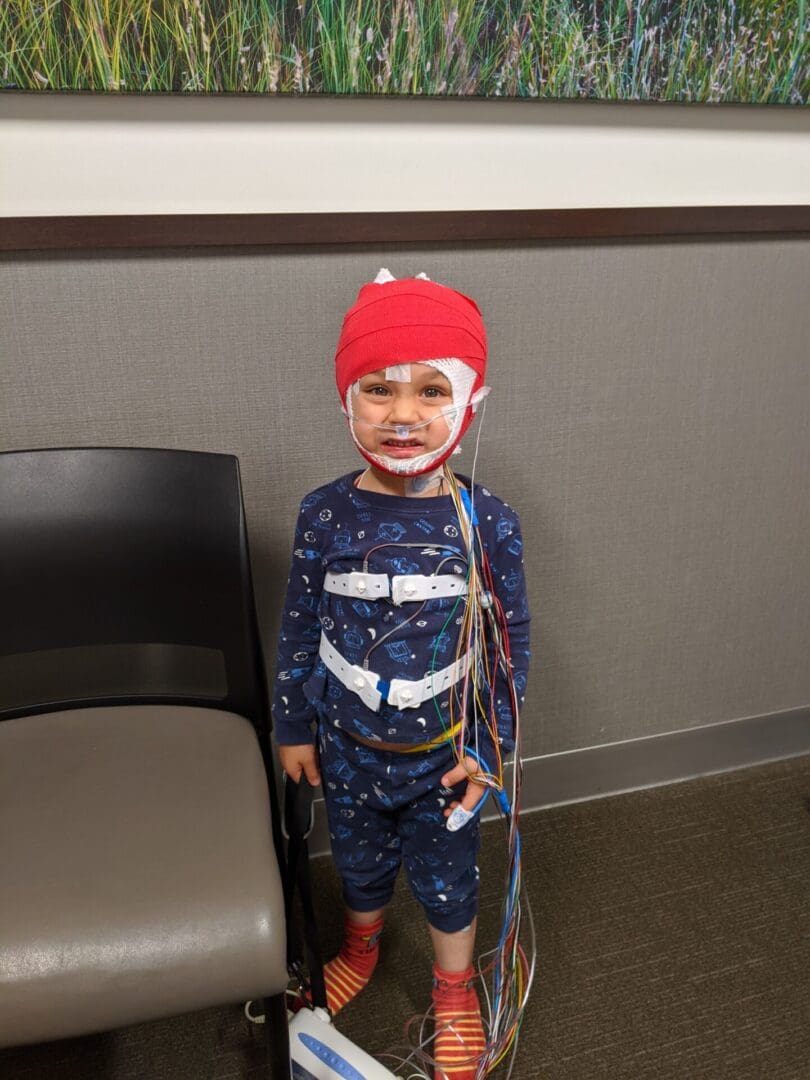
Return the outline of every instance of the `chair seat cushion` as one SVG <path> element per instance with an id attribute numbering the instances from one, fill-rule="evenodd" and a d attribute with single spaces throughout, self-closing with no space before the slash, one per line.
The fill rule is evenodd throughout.
<path id="1" fill-rule="evenodd" d="M 232 713 L 203 708 L 139 705 L 56 712 L 0 722 L 0 1045 L 12 1045 L 104 1030 L 162 1016 L 279 993 L 287 983 L 283 895 L 272 837 L 267 785 L 258 741 L 249 721 Z"/>

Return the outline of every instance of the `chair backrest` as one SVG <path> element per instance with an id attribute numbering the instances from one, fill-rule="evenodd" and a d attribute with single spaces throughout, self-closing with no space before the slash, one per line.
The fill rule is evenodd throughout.
<path id="1" fill-rule="evenodd" d="M 238 459 L 229 455 L 170 450 L 130 448 L 74 448 L 0 453 L 0 718 L 89 705 L 169 702 L 223 708 L 248 717 L 262 730 L 268 722 L 267 689 L 256 621 Z"/>

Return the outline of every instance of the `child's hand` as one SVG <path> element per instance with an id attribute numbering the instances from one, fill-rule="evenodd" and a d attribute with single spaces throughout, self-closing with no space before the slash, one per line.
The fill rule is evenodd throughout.
<path id="1" fill-rule="evenodd" d="M 487 787 L 470 778 L 470 774 L 477 774 L 480 770 L 480 766 L 475 760 L 466 756 L 463 762 L 458 764 L 441 778 L 441 784 L 446 787 L 451 787 L 467 779 L 466 789 L 460 801 L 453 801 L 443 812 L 445 817 L 449 817 L 452 812 L 456 807 L 461 806 L 466 812 L 472 812 L 487 792 Z"/>
<path id="2" fill-rule="evenodd" d="M 311 785 L 315 786 L 320 784 L 320 776 L 318 755 L 315 746 L 311 744 L 279 746 L 279 757 L 282 768 L 290 779 L 298 783 L 303 772 Z"/>

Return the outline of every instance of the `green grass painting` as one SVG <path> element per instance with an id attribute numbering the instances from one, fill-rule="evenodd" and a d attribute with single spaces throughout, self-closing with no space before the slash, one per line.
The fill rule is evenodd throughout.
<path id="1" fill-rule="evenodd" d="M 807 0 L 451 0 L 302 0 L 298 3 L 259 0 L 0 0 L 0 88 L 45 91 L 459 96 L 806 105 L 810 99 L 810 59 Z"/>

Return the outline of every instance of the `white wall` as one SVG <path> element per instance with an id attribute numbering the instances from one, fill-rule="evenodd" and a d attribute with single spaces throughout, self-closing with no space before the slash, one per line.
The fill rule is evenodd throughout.
<path id="1" fill-rule="evenodd" d="M 0 96 L 0 215 L 376 211 L 669 205 L 810 203 L 810 110 L 796 108 L 404 99 L 132 97 L 6 93 Z"/>

